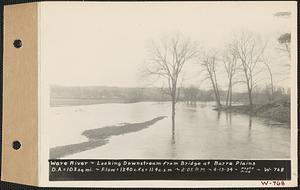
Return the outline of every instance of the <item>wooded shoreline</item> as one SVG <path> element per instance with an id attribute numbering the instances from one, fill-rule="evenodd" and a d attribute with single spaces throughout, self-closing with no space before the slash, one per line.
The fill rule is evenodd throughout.
<path id="1" fill-rule="evenodd" d="M 226 106 L 225 107 L 215 108 L 215 110 L 236 113 L 245 114 L 263 118 L 271 119 L 272 120 L 283 123 L 290 123 L 290 100 L 285 100 L 282 99 L 274 101 L 264 104 L 257 104 L 253 105 L 251 109 L 249 105 L 234 105 L 230 107 Z"/>

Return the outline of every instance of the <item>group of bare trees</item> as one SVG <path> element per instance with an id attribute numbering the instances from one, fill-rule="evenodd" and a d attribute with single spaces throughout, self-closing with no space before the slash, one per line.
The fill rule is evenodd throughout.
<path id="1" fill-rule="evenodd" d="M 194 104 L 198 101 L 199 97 L 198 98 L 199 94 L 199 90 L 198 88 L 194 86 L 191 86 L 187 88 L 183 88 L 183 92 L 185 99 L 186 103 L 189 104 Z"/>
<path id="2" fill-rule="evenodd" d="M 242 83 L 247 90 L 249 103 L 249 107 L 253 108 L 253 90 L 261 79 L 258 77 L 261 72 L 266 72 L 270 79 L 271 93 L 271 97 L 274 91 L 272 67 L 264 54 L 268 42 L 264 42 L 251 32 L 242 32 L 241 34 L 236 36 L 233 40 L 226 44 L 225 49 L 221 51 L 217 50 L 204 51 L 200 50 L 196 43 L 181 36 L 176 36 L 172 38 L 164 40 L 158 43 L 153 43 L 150 54 L 150 58 L 147 62 L 147 75 L 155 76 L 165 80 L 162 80 L 167 88 L 167 94 L 171 97 L 172 107 L 172 121 L 173 127 L 175 120 L 175 108 L 179 95 L 179 83 L 183 78 L 183 70 L 185 65 L 190 62 L 199 65 L 200 74 L 202 79 L 199 83 L 208 80 L 213 90 L 217 108 L 221 108 L 222 104 L 220 94 L 220 87 L 217 75 L 219 67 L 219 65 L 223 65 L 228 81 L 226 96 L 226 107 L 231 107 L 232 103 L 232 95 L 234 84 Z M 283 39 L 281 38 L 277 40 L 286 47 L 286 51 L 290 51 L 289 47 L 290 37 L 283 36 L 287 38 Z"/>
<path id="3" fill-rule="evenodd" d="M 217 79 L 216 74 L 216 68 L 220 61 L 222 62 L 225 70 L 228 81 L 227 90 L 226 103 L 225 103 L 227 107 L 231 107 L 232 103 L 232 90 L 234 85 L 238 83 L 244 83 L 246 87 L 248 96 L 249 104 L 251 109 L 253 105 L 253 90 L 256 86 L 259 81 L 258 76 L 261 72 L 265 70 L 260 64 L 264 62 L 272 78 L 272 73 L 270 67 L 264 60 L 264 51 L 266 47 L 267 43 L 262 43 L 256 36 L 249 32 L 243 32 L 226 45 L 226 47 L 221 54 L 222 56 L 218 55 L 213 51 L 215 53 L 205 54 L 201 57 L 200 62 L 201 65 L 206 74 L 204 79 L 209 79 L 209 80 L 214 91 L 215 95 L 216 104 L 218 108 L 222 107 Z M 238 79 L 236 76 L 239 74 Z"/>

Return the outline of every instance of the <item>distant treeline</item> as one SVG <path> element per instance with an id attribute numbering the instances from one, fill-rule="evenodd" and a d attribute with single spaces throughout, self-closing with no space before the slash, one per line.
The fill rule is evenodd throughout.
<path id="1" fill-rule="evenodd" d="M 75 87 L 65 86 L 50 86 L 50 95 L 51 101 L 58 99 L 91 100 L 106 100 L 106 103 L 113 102 L 126 102 L 124 103 L 147 101 L 171 101 L 170 96 L 166 92 L 167 89 L 154 87 L 118 87 L 96 86 Z M 181 87 L 183 88 L 179 88 L 178 101 L 184 101 L 190 103 L 201 101 L 205 102 L 210 101 L 214 101 L 214 94 L 213 90 L 202 90 L 195 87 L 191 87 L 185 88 Z M 267 90 L 261 89 L 253 93 L 255 103 L 257 104 L 262 103 L 268 101 L 269 95 Z M 246 92 L 243 93 L 235 92 L 233 94 L 233 102 L 247 103 L 248 99 L 248 96 Z M 274 93 L 276 98 L 289 98 L 289 90 L 277 87 Z M 220 89 L 220 96 L 222 101 L 226 101 L 226 91 Z"/>

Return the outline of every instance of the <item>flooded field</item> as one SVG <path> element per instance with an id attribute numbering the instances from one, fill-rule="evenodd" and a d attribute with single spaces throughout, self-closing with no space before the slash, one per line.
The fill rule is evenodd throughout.
<path id="1" fill-rule="evenodd" d="M 54 107 L 50 108 L 50 121 L 53 122 L 49 139 L 58 139 L 50 143 L 50 158 L 87 158 L 91 159 L 112 158 L 149 158 L 181 159 L 179 158 L 192 159 L 271 159 L 290 158 L 290 127 L 286 124 L 240 114 L 232 114 L 214 111 L 212 104 L 199 103 L 196 105 L 187 105 L 184 103 L 178 103 L 176 109 L 176 121 L 174 134 L 172 133 L 171 116 L 171 104 L 168 102 L 141 102 L 139 103 L 122 104 L 116 103 L 59 107 Z"/>

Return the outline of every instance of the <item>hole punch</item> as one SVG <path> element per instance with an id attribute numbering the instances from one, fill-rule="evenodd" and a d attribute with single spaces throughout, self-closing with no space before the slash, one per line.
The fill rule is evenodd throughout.
<path id="1" fill-rule="evenodd" d="M 14 40 L 13 44 L 15 48 L 21 48 L 22 46 L 22 41 L 19 39 L 15 39 L 17 40 Z"/>
<path id="2" fill-rule="evenodd" d="M 12 145 L 13 149 L 17 150 L 21 148 L 21 143 L 18 141 L 13 141 Z"/>

